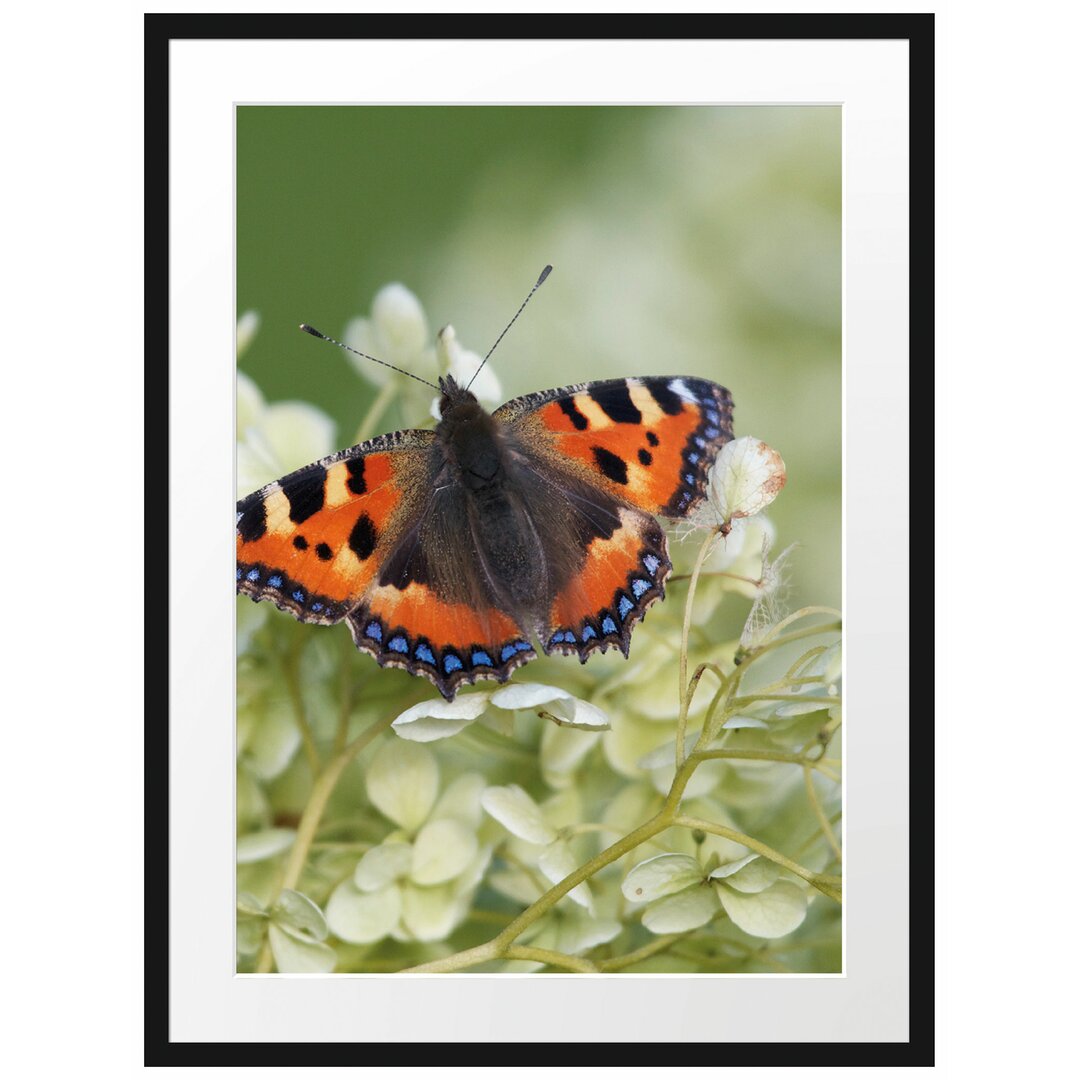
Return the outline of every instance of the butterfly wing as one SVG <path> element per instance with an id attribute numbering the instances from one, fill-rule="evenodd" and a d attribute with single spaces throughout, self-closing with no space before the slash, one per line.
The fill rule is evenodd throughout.
<path id="1" fill-rule="evenodd" d="M 664 583 L 671 570 L 665 536 L 654 515 L 685 519 L 706 497 L 707 474 L 721 446 L 732 438 L 732 398 L 725 388 L 705 379 L 657 377 L 608 380 L 549 390 L 509 401 L 493 415 L 526 452 L 527 463 L 536 477 L 538 490 L 556 491 L 566 509 L 548 528 L 557 533 L 573 532 L 584 538 L 584 558 L 566 565 L 549 604 L 541 634 L 545 652 L 577 653 L 583 663 L 592 652 L 614 646 L 628 654 L 631 631 L 650 605 L 664 596 Z"/>
<path id="2" fill-rule="evenodd" d="M 686 518 L 706 496 L 706 476 L 720 448 L 733 438 L 731 395 L 727 389 L 709 380 L 686 376 L 628 378 L 585 383 L 527 395 L 504 404 L 493 415 L 540 454 L 588 477 L 619 500 L 651 514 L 674 518 Z"/>
<path id="3" fill-rule="evenodd" d="M 449 699 L 461 684 L 488 677 L 505 681 L 514 669 L 536 655 L 515 617 L 500 609 L 463 568 L 472 556 L 458 488 L 445 483 L 444 462 L 433 431 L 404 431 L 374 439 L 306 466 L 239 501 L 237 508 L 237 590 L 257 600 L 268 599 L 303 622 L 333 624 L 346 619 L 357 647 L 373 656 L 381 666 L 399 667 L 428 678 Z"/>
<path id="4" fill-rule="evenodd" d="M 412 514 L 429 465 L 434 433 L 416 430 L 383 436 L 344 450 L 296 471 L 244 498 L 237 505 L 237 590 L 257 600 L 268 599 L 303 622 L 331 624 L 341 621 L 370 589 L 389 546 Z"/>

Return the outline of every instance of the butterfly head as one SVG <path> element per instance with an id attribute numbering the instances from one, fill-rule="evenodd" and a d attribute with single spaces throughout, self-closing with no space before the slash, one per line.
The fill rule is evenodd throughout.
<path id="1" fill-rule="evenodd" d="M 468 389 L 459 385 L 451 375 L 439 377 L 439 389 L 441 393 L 439 404 L 439 415 L 444 422 L 454 413 L 462 412 L 467 414 L 476 411 L 483 411 L 476 398 Z"/>

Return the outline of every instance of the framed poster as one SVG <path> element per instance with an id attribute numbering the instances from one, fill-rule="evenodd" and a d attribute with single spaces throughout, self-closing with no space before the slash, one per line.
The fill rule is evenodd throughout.
<path id="1" fill-rule="evenodd" d="M 241 1044 L 275 1062 L 301 1043 L 634 1043 L 636 1059 L 673 1042 L 753 1043 L 780 1062 L 800 1043 L 861 1044 L 859 1060 L 927 1060 L 928 1021 L 911 1013 L 908 886 L 909 796 L 907 686 L 907 530 L 909 334 L 929 334 L 928 222 L 912 234 L 907 213 L 913 187 L 928 187 L 931 19 L 702 17 L 621 27 L 619 40 L 553 36 L 547 19 L 430 21 L 421 40 L 392 17 L 147 17 L 148 247 L 163 269 L 147 325 L 169 324 L 171 524 L 182 522 L 201 588 L 236 564 L 238 591 L 171 605 L 169 723 L 151 720 L 150 752 L 169 755 L 169 785 L 148 791 L 150 812 L 169 817 L 170 858 L 151 879 L 168 881 L 169 963 L 148 963 L 148 1060 L 215 1060 L 202 1044 Z M 446 376 L 467 385 L 485 410 L 524 397 L 494 437 L 559 490 L 529 549 L 492 537 L 485 517 L 459 545 L 429 499 L 448 451 Z M 589 442 L 566 474 L 544 472 L 529 455 L 574 457 L 580 436 Z M 414 431 L 415 475 L 399 440 L 365 445 L 396 428 Z M 357 351 L 347 354 L 296 330 L 301 322 Z M 196 580 L 171 561 L 174 602 Z M 553 523 L 586 504 L 588 528 Z M 400 512 L 376 502 L 390 490 L 406 492 Z M 518 472 L 501 495 L 527 503 Z"/>

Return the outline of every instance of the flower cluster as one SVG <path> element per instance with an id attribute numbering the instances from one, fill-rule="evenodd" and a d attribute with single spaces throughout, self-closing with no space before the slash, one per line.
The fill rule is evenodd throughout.
<path id="1" fill-rule="evenodd" d="M 740 438 L 724 447 L 709 478 L 709 498 L 689 528 L 674 532 L 668 596 L 635 631 L 631 657 L 596 655 L 585 666 L 542 656 L 506 685 L 467 689 L 449 703 L 405 673 L 376 669 L 339 630 L 305 627 L 264 605 L 238 599 L 237 809 L 238 965 L 244 971 L 395 971 L 403 969 L 521 971 L 553 968 L 632 971 L 839 970 L 841 663 L 837 623 L 816 612 L 784 614 L 784 580 L 792 549 L 770 558 L 777 530 L 763 512 L 784 486 L 787 471 L 779 455 L 756 438 Z M 238 376 L 238 458 L 241 495 L 335 449 L 334 425 L 322 411 L 301 402 L 267 402 L 252 379 Z M 450 326 L 431 338 L 422 305 L 397 283 L 378 291 L 370 313 L 349 323 L 344 340 L 364 352 L 429 378 L 435 371 L 467 382 L 480 367 L 480 357 L 460 344 Z M 428 390 L 369 361 L 350 357 L 377 395 L 356 436 L 369 437 L 388 404 L 437 415 Z M 488 407 L 502 398 L 498 377 L 489 362 L 472 387 Z M 243 317 L 237 341 L 245 346 L 257 329 L 256 317 Z M 483 947 L 515 920 L 514 941 Z"/>

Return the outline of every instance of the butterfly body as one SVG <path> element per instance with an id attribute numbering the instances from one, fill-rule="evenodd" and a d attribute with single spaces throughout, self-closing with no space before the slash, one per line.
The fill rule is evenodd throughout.
<path id="1" fill-rule="evenodd" d="M 577 654 L 581 661 L 614 645 L 628 654 L 631 630 L 652 603 L 662 598 L 670 566 L 664 533 L 654 515 L 683 518 L 704 498 L 706 473 L 720 447 L 732 437 L 730 393 L 703 379 L 656 377 L 580 384 L 516 398 L 491 414 L 451 379 L 442 380 L 441 419 L 434 431 L 402 431 L 374 439 L 312 464 L 240 500 L 237 521 L 237 589 L 257 600 L 267 598 L 304 622 L 348 622 L 355 644 L 385 666 L 400 667 L 430 679 L 447 699 L 463 684 L 487 677 L 506 682 L 512 671 L 537 655 L 532 639 L 547 653 Z"/>

